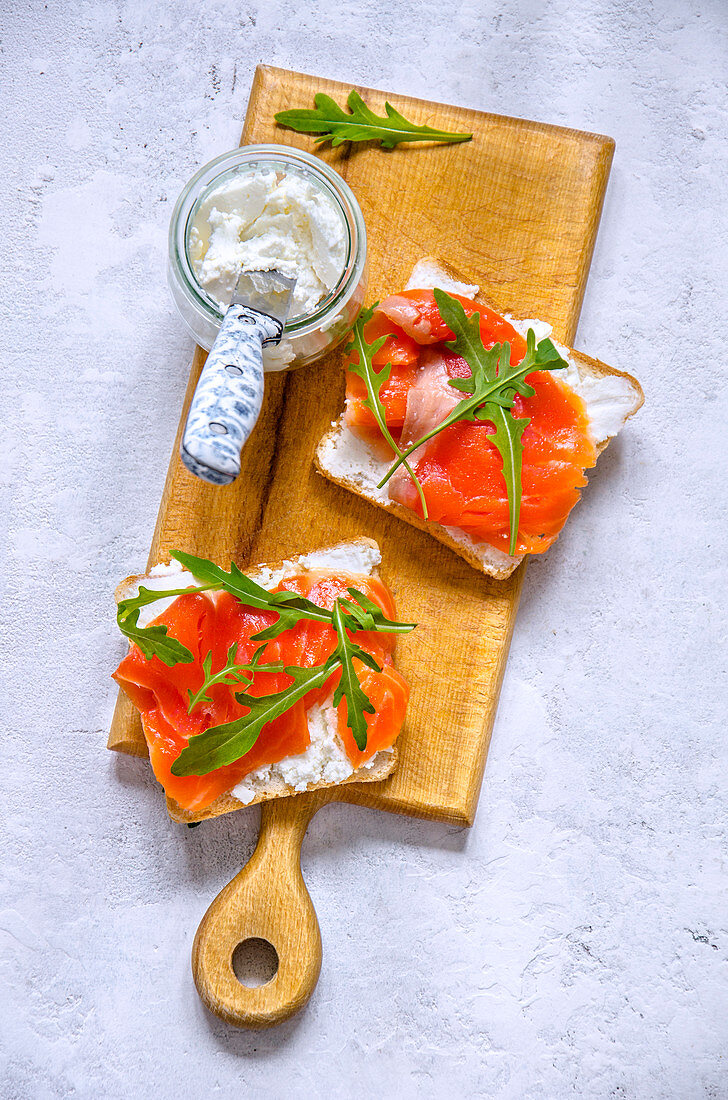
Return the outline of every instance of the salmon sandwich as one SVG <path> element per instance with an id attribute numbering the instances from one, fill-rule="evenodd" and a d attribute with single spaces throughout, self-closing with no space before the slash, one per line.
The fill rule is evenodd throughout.
<path id="1" fill-rule="evenodd" d="M 358 539 L 273 565 L 262 565 L 244 573 L 234 565 L 227 570 L 206 559 L 174 551 L 171 564 L 155 566 L 146 576 L 129 577 L 117 589 L 117 623 L 129 641 L 129 650 L 113 676 L 139 712 L 154 774 L 165 790 L 170 815 L 177 820 L 196 821 L 272 798 L 344 783 L 383 780 L 397 763 L 395 743 L 402 727 L 409 694 L 408 684 L 392 663 L 396 638 L 415 626 L 397 621 L 391 592 L 376 574 L 381 555 L 373 540 Z"/>
<path id="2" fill-rule="evenodd" d="M 460 282 L 434 261 L 420 261 L 404 291 L 390 296 L 359 318 L 348 347 L 346 407 L 318 446 L 315 463 L 323 475 L 435 536 L 478 569 L 496 578 L 508 577 L 527 554 L 541 554 L 553 544 L 587 482 L 585 471 L 594 465 L 600 452 L 644 401 L 638 380 L 552 341 L 550 326 L 541 321 L 521 320 L 499 314 L 478 299 L 478 288 Z"/>

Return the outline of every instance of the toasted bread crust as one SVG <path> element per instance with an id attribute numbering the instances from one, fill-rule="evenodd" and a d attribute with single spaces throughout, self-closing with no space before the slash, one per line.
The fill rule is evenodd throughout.
<path id="1" fill-rule="evenodd" d="M 395 769 L 398 757 L 396 745 L 391 751 L 381 751 L 375 754 L 369 762 L 358 769 L 349 777 L 339 783 L 316 783 L 307 785 L 304 792 L 296 789 L 287 784 L 282 784 L 280 788 L 270 789 L 256 796 L 249 803 L 242 803 L 229 793 L 220 796 L 208 808 L 196 812 L 183 809 L 177 802 L 170 798 L 166 798 L 167 809 L 171 820 L 186 823 L 193 823 L 218 816 L 274 799 L 353 783 L 378 782 L 387 778 Z"/>
<path id="2" fill-rule="evenodd" d="M 492 547 L 478 545 L 463 531 L 461 541 L 455 537 L 442 525 L 425 520 L 413 511 L 394 501 L 384 503 L 366 492 L 365 488 L 347 476 L 335 473 L 325 465 L 324 455 L 329 443 L 341 438 L 349 430 L 344 423 L 343 415 L 341 420 L 332 426 L 319 443 L 314 456 L 314 463 L 319 472 L 329 480 L 360 496 L 422 531 L 428 533 L 457 553 L 475 568 L 497 579 L 506 579 L 518 566 L 524 557 L 511 558 Z"/>

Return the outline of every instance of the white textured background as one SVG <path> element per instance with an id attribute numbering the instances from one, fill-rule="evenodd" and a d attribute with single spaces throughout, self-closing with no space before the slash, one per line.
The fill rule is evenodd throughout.
<path id="1" fill-rule="evenodd" d="M 720 0 L 508 0 L 504 3 L 330 2 L 4 2 L 2 6 L 2 281 L 5 565 L 2 766 L 4 880 L 0 897 L 2 1098 L 30 1097 L 490 1097 L 529 1100 L 728 1097 L 728 905 L 726 886 L 725 552 L 726 548 L 726 103 L 728 6 Z M 108 675 L 124 649 L 110 618 L 112 585 L 145 562 L 184 388 L 191 345 L 165 289 L 165 237 L 172 204 L 183 183 L 205 160 L 237 144 L 254 67 L 260 61 L 454 103 L 609 133 L 617 139 L 616 156 L 577 345 L 642 378 L 648 404 L 602 460 L 575 518 L 550 555 L 530 566 L 477 820 L 471 832 L 336 805 L 315 818 L 303 862 L 322 927 L 326 955 L 320 983 L 306 1012 L 272 1033 L 239 1034 L 206 1014 L 190 982 L 189 955 L 194 931 L 209 901 L 251 853 L 256 813 L 235 815 L 187 832 L 171 824 L 144 763 L 106 754 L 104 743 L 114 695 Z"/>

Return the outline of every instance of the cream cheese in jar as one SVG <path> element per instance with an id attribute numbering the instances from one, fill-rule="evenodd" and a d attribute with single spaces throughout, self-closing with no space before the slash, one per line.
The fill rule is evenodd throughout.
<path id="1" fill-rule="evenodd" d="M 351 326 L 364 300 L 366 269 L 366 233 L 359 205 L 344 181 L 322 161 L 299 150 L 277 146 L 250 146 L 222 156 L 200 171 L 179 198 L 170 229 L 170 284 L 177 306 L 198 342 L 209 349 L 228 306 L 240 269 L 278 270 L 297 281 L 281 345 L 265 349 L 265 369 L 272 370 L 311 363 L 339 343 Z"/>
<path id="2" fill-rule="evenodd" d="M 250 175 L 234 177 L 207 195 L 198 208 L 190 231 L 189 254 L 193 270 L 199 282 L 223 309 L 228 307 L 241 266 L 248 270 L 280 270 L 284 275 L 297 278 L 290 310 L 291 318 L 312 313 L 321 300 L 336 286 L 343 272 L 346 252 L 345 229 L 341 212 L 328 197 L 307 180 L 295 175 L 279 176 L 277 172 L 264 170 Z"/>

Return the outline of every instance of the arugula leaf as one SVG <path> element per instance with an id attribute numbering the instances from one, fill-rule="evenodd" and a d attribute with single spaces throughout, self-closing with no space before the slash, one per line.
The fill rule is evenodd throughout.
<path id="1" fill-rule="evenodd" d="M 347 716 L 347 723 L 360 750 L 365 750 L 367 742 L 367 727 L 365 714 L 375 714 L 375 709 L 361 686 L 353 664 L 355 658 L 375 671 L 381 671 L 381 667 L 370 653 L 364 650 L 349 638 L 346 632 L 347 623 L 339 599 L 334 603 L 333 618 L 338 637 L 338 643 L 333 655 L 337 658 L 341 665 L 341 676 L 333 697 L 333 706 L 338 706 L 342 699 L 346 698 Z"/>
<path id="2" fill-rule="evenodd" d="M 367 631 L 374 631 L 394 633 L 407 633 L 414 629 L 417 624 L 405 623 L 389 620 L 385 616 L 381 608 L 364 594 L 355 588 L 349 586 L 347 590 L 354 600 L 348 600 L 339 596 L 339 602 L 355 621 L 356 625 L 347 622 L 347 629 L 352 630 L 358 628 Z"/>
<path id="3" fill-rule="evenodd" d="M 168 628 L 164 625 L 158 625 L 141 628 L 137 626 L 140 611 L 139 607 L 130 613 L 121 622 L 117 619 L 120 629 L 133 643 L 137 645 L 147 659 L 157 656 L 164 664 L 171 667 L 179 663 L 191 663 L 195 660 L 192 652 L 174 637 L 168 636 Z"/>
<path id="4" fill-rule="evenodd" d="M 234 763 L 251 750 L 265 725 L 284 714 L 310 691 L 323 686 L 338 666 L 338 659 L 332 656 L 322 665 L 309 668 L 286 666 L 284 672 L 294 678 L 293 683 L 281 692 L 259 697 L 255 697 L 243 692 L 236 693 L 236 699 L 249 708 L 248 713 L 230 722 L 211 727 L 200 734 L 193 736 L 171 766 L 171 773 L 176 776 L 205 775 L 222 766 Z"/>
<path id="5" fill-rule="evenodd" d="M 161 599 L 174 597 L 188 593 L 206 590 L 192 586 L 181 589 L 167 590 L 150 589 L 140 586 L 137 596 L 120 601 L 117 607 L 117 625 L 122 633 L 138 646 L 147 660 L 156 656 L 170 667 L 178 663 L 189 663 L 195 660 L 190 650 L 175 639 L 167 637 L 167 627 L 159 625 L 141 628 L 137 625 L 140 611 L 142 607 Z"/>
<path id="6" fill-rule="evenodd" d="M 447 143 L 457 143 L 471 140 L 473 134 L 450 132 L 411 123 L 387 102 L 385 106 L 386 116 L 377 116 L 368 108 L 359 94 L 353 89 L 349 94 L 347 101 L 350 113 L 341 108 L 332 98 L 323 93 L 317 93 L 314 98 L 315 109 L 297 109 L 279 112 L 274 117 L 278 124 L 299 132 L 318 133 L 317 143 L 331 140 L 333 148 L 346 141 L 356 142 L 378 140 L 384 149 L 391 149 L 401 142 L 429 141 Z"/>
<path id="7" fill-rule="evenodd" d="M 332 612 L 295 593 L 285 591 L 273 593 L 255 583 L 232 562 L 229 573 L 208 560 L 179 551 L 172 551 L 171 555 L 204 584 L 171 590 L 159 590 L 140 587 L 138 595 L 119 602 L 117 610 L 117 626 L 136 645 L 147 659 L 156 656 L 170 667 L 178 663 L 191 663 L 194 659 L 191 651 L 180 642 L 168 636 L 168 627 L 160 625 L 142 628 L 137 625 L 140 608 L 158 600 L 186 594 L 223 589 L 231 593 L 245 605 L 277 613 L 277 619 L 272 625 L 252 636 L 252 640 L 265 642 L 275 638 L 298 623 L 302 617 L 332 626 Z M 372 606 L 378 614 L 375 626 L 361 624 L 361 629 L 400 633 L 414 629 L 414 625 L 387 620 L 375 603 Z M 195 703 L 208 700 L 201 694 Z M 349 629 L 359 629 L 358 625 L 352 625 Z"/>
<path id="8" fill-rule="evenodd" d="M 479 418 L 489 420 L 494 424 L 496 431 L 488 437 L 489 442 L 496 446 L 501 456 L 509 509 L 509 519 L 510 535 L 509 554 L 515 555 L 520 516 L 521 493 L 522 449 L 521 438 L 526 427 L 530 422 L 530 418 L 514 418 L 508 410 L 497 404 L 489 402 L 485 405 Z"/>
<path id="9" fill-rule="evenodd" d="M 232 562 L 229 573 L 208 560 L 175 550 L 169 553 L 198 579 L 210 582 L 209 587 L 219 587 L 232 594 L 246 606 L 276 612 L 279 617 L 274 624 L 253 636 L 252 640 L 271 640 L 293 626 L 302 618 L 331 624 L 331 613 L 296 593 L 286 591 L 275 593 L 263 588 L 246 575 Z"/>
<path id="10" fill-rule="evenodd" d="M 210 651 L 203 659 L 204 682 L 195 694 L 188 688 L 189 703 L 188 708 L 188 714 L 201 702 L 213 703 L 213 699 L 206 694 L 211 686 L 218 685 L 232 686 L 236 684 L 251 684 L 253 680 L 253 675 L 255 671 L 264 670 L 270 672 L 281 672 L 285 669 L 282 663 L 261 664 L 261 657 L 266 648 L 266 644 L 261 645 L 254 653 L 249 663 L 239 665 L 235 661 L 238 647 L 238 643 L 233 643 L 228 650 L 226 664 L 216 673 L 212 673 L 212 655 Z"/>
<path id="11" fill-rule="evenodd" d="M 363 403 L 373 414 L 380 431 L 392 450 L 404 463 L 406 469 L 415 485 L 421 502 L 424 519 L 428 518 L 427 507 L 422 487 L 413 470 L 403 457 L 402 452 L 390 433 L 386 420 L 386 411 L 380 397 L 381 388 L 389 379 L 391 372 L 391 363 L 384 365 L 377 371 L 373 363 L 373 358 L 386 341 L 387 335 L 383 336 L 368 344 L 363 333 L 364 326 L 371 318 L 378 305 L 377 301 L 374 305 L 360 313 L 352 331 L 353 339 L 345 348 L 346 353 L 358 355 L 358 362 L 350 361 L 348 369 L 364 381 L 367 393 Z"/>
<path id="12" fill-rule="evenodd" d="M 210 651 L 203 657 L 202 664 L 204 677 L 202 685 L 195 694 L 189 688 L 187 693 L 189 698 L 188 714 L 201 702 L 213 704 L 213 699 L 207 695 L 208 688 L 214 684 L 230 684 L 234 682 L 240 682 L 240 677 L 236 676 L 233 680 L 229 678 L 233 669 L 232 665 L 237 649 L 237 643 L 233 643 L 228 650 L 227 663 L 221 671 L 213 675 L 211 671 L 212 663 L 212 652 Z"/>
<path id="13" fill-rule="evenodd" d="M 496 431 L 489 438 L 501 455 L 509 505 L 510 537 L 509 553 L 514 554 L 516 549 L 521 498 L 522 433 L 530 420 L 514 418 L 511 411 L 516 395 L 531 396 L 536 392 L 524 379 L 534 371 L 563 369 L 567 366 L 550 339 L 542 339 L 536 347 L 534 329 L 528 329 L 526 354 L 519 364 L 510 365 L 510 345 L 506 342 L 485 350 L 480 333 L 480 318 L 477 312 L 468 318 L 461 303 L 437 287 L 434 296 L 442 319 L 456 337 L 445 345 L 466 360 L 472 371 L 471 378 L 450 380 L 450 386 L 467 394 L 440 424 L 409 446 L 396 460 L 377 487 L 383 487 L 399 466 L 418 448 L 451 425 L 464 420 L 492 421 Z"/>
<path id="14" fill-rule="evenodd" d="M 208 590 L 210 585 L 202 587 L 192 586 L 171 590 L 148 589 L 140 584 L 137 596 L 128 598 L 119 602 L 117 610 L 117 618 L 123 619 L 132 611 L 161 599 L 175 597 L 184 594 Z"/>

